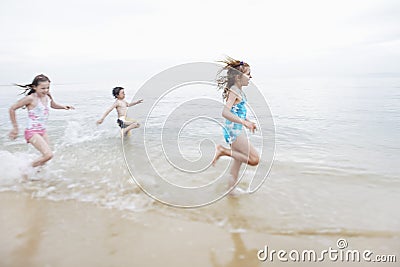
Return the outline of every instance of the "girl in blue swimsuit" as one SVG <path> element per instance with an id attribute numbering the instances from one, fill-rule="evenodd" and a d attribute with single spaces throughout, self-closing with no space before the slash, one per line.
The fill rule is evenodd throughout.
<path id="1" fill-rule="evenodd" d="M 231 178 L 229 183 L 229 187 L 233 187 L 237 184 L 240 167 L 242 162 L 255 167 L 259 162 L 259 156 L 257 151 L 249 141 L 245 134 L 242 134 L 243 130 L 243 126 L 247 128 L 253 133 L 256 129 L 256 124 L 247 119 L 246 96 L 243 91 L 243 87 L 248 85 L 251 78 L 250 67 L 247 63 L 229 57 L 222 61 L 225 65 L 221 72 L 227 70 L 227 76 L 221 76 L 218 80 L 218 87 L 223 90 L 222 94 L 225 104 L 223 110 L 222 115 L 226 120 L 223 130 L 225 142 L 230 145 L 230 149 L 219 145 L 216 148 L 216 153 L 213 162 L 213 166 L 221 156 L 228 156 L 234 159 L 230 172 Z"/>
<path id="2" fill-rule="evenodd" d="M 223 130 L 224 138 L 227 144 L 231 145 L 242 132 L 243 126 L 241 123 L 237 123 L 233 122 L 228 119 L 226 119 L 225 124 Z M 232 87 L 231 88 L 231 92 L 237 94 L 235 95 L 240 96 L 240 102 L 236 104 L 234 104 L 230 110 L 230 112 L 234 114 L 240 118 L 246 120 L 247 110 L 245 104 L 246 106 L 246 97 L 243 91 L 234 86 Z"/>

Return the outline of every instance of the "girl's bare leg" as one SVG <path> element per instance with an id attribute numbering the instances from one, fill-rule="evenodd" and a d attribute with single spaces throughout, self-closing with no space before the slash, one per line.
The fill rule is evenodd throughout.
<path id="1" fill-rule="evenodd" d="M 38 134 L 34 134 L 29 140 L 29 144 L 30 142 L 42 155 L 43 156 L 32 163 L 32 167 L 42 166 L 43 165 L 53 157 L 53 153 L 51 152 L 50 147 L 48 143 L 49 142 L 47 134 L 44 134 L 42 138 L 42 136 Z"/>
<path id="2" fill-rule="evenodd" d="M 233 155 L 236 153 L 240 153 L 245 156 L 246 160 L 241 162 L 243 162 L 251 166 L 255 166 L 258 165 L 259 159 L 259 158 L 258 154 L 256 150 L 250 142 L 245 134 L 240 134 L 237 138 L 232 144 L 231 148 L 232 152 L 232 156 L 236 159 Z"/>
<path id="3" fill-rule="evenodd" d="M 231 167 L 230 171 L 230 175 L 231 175 L 228 183 L 229 187 L 231 187 L 235 185 L 238 179 L 238 176 L 239 172 L 242 162 L 238 160 L 234 159 L 234 161 Z"/>
<path id="4" fill-rule="evenodd" d="M 220 145 L 218 145 L 216 150 L 216 154 L 212 163 L 214 166 L 218 159 L 222 156 L 229 156 L 243 163 L 253 166 L 257 165 L 259 161 L 259 157 L 257 152 L 253 146 L 250 143 L 245 135 L 241 133 L 237 138 L 232 144 L 230 149 L 224 147 Z"/>
<path id="5" fill-rule="evenodd" d="M 46 132 L 45 134 L 43 134 L 42 138 L 43 136 L 43 138 L 49 146 L 50 148 L 50 143 L 49 138 Z"/>
<path id="6" fill-rule="evenodd" d="M 224 156 L 228 156 L 240 161 L 240 162 L 244 162 L 247 163 L 248 159 L 248 155 L 245 154 L 241 152 L 235 151 L 231 149 L 226 148 L 220 145 L 217 145 L 216 149 L 216 153 L 212 163 L 212 165 L 215 165 L 216 161 L 221 157 Z"/>

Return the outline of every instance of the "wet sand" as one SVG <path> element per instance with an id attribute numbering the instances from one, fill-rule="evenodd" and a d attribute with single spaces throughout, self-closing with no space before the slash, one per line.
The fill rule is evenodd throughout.
<path id="1" fill-rule="evenodd" d="M 339 237 L 334 235 L 314 235 L 306 234 L 286 235 L 256 232 L 250 229 L 233 231 L 228 226 L 190 220 L 190 216 L 185 219 L 166 216 L 156 210 L 132 213 L 127 217 L 127 212 L 104 208 L 85 203 L 73 201 L 56 202 L 38 198 L 32 198 L 27 194 L 6 192 L 0 194 L 0 227 L 1 231 L 0 252 L 0 266 L 118 266 L 247 266 L 310 266 L 309 262 L 298 263 L 273 261 L 260 262 L 257 258 L 257 252 L 266 245 L 275 250 L 309 249 L 322 250 L 331 247 L 336 248 L 336 242 Z M 370 249 L 377 253 L 400 254 L 400 236 L 376 236 L 372 237 L 345 237 L 353 249 Z M 365 266 L 365 262 L 358 263 L 332 262 L 327 260 L 322 263 L 313 263 L 313 265 L 344 266 Z M 237 218 L 231 215 L 228 219 L 231 226 L 236 224 Z M 395 266 L 399 263 L 391 263 L 387 266 Z M 375 266 L 370 262 L 367 266 Z"/>

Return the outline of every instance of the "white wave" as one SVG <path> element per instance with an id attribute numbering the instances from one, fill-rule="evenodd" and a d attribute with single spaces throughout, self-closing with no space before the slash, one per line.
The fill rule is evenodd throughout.
<path id="1" fill-rule="evenodd" d="M 0 171 L 1 169 L 0 177 L 1 177 L 0 181 L 0 185 L 12 183 L 17 181 L 22 178 L 22 175 L 28 170 L 31 163 L 33 159 L 33 156 L 25 152 L 16 152 L 12 153 L 4 150 L 0 150 Z"/>

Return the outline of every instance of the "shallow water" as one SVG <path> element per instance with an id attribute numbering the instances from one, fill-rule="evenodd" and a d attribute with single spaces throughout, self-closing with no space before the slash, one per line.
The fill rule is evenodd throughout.
<path id="1" fill-rule="evenodd" d="M 276 143 L 275 160 L 267 180 L 256 193 L 239 197 L 234 200 L 238 223 L 231 228 L 256 230 L 280 234 L 342 234 L 358 236 L 400 235 L 400 210 L 394 205 L 400 201 L 400 170 L 397 165 L 400 154 L 399 134 L 400 130 L 400 78 L 359 77 L 355 78 L 323 78 L 273 79 L 259 80 L 258 86 L 266 98 L 272 112 L 276 130 Z M 129 217 L 136 212 L 154 209 L 167 215 L 207 221 L 220 225 L 230 224 L 226 216 L 233 207 L 224 199 L 202 208 L 190 210 L 167 207 L 148 197 L 133 183 L 126 166 L 114 110 L 100 127 L 94 123 L 112 103 L 111 85 L 81 84 L 62 85 L 52 84 L 51 91 L 57 102 L 75 105 L 75 111 L 51 110 L 48 131 L 55 157 L 39 172 L 39 181 L 21 182 L 21 169 L 38 156 L 38 152 L 24 141 L 22 134 L 26 119 L 26 110 L 18 110 L 17 116 L 21 134 L 17 140 L 11 141 L 6 137 L 11 127 L 8 116 L 8 107 L 19 98 L 17 87 L 3 86 L 0 101 L 0 181 L 0 191 L 13 191 L 22 192 L 56 201 L 69 199 L 99 204 L 106 207 L 124 210 Z M 208 135 L 219 135 L 222 130 L 205 121 L 200 121 L 181 132 L 180 149 L 186 158 L 194 160 L 202 156 L 199 150 L 199 141 Z M 170 177 L 171 181 L 184 186 L 200 186 L 213 181 L 222 172 L 229 162 L 224 158 L 218 162 L 217 166 L 195 176 L 189 176 L 184 173 Z M 150 138 L 147 145 L 154 164 L 162 176 L 177 171 L 165 158 L 157 140 Z M 127 153 L 136 153 L 134 167 L 139 169 L 148 159 L 145 153 L 140 154 L 134 131 L 123 145 Z M 164 115 L 170 112 L 183 95 L 166 98 L 152 118 L 153 125 L 162 124 Z M 131 99 L 135 92 L 138 81 L 126 85 L 127 100 Z M 245 187 L 255 168 L 249 167 L 244 174 L 243 181 L 239 186 Z M 156 188 L 160 182 L 155 176 L 144 180 L 147 186 Z M 157 128 L 148 127 L 147 136 L 158 135 Z M 257 148 L 257 134 L 249 136 Z M 213 149 L 212 143 L 204 143 L 204 149 Z M 194 106 L 192 111 L 208 108 L 203 106 Z M 166 128 L 166 142 L 175 135 L 169 136 Z M 211 97 L 218 98 L 220 93 L 216 92 Z M 223 144 L 222 133 L 219 142 Z M 144 118 L 138 118 L 142 124 Z"/>

